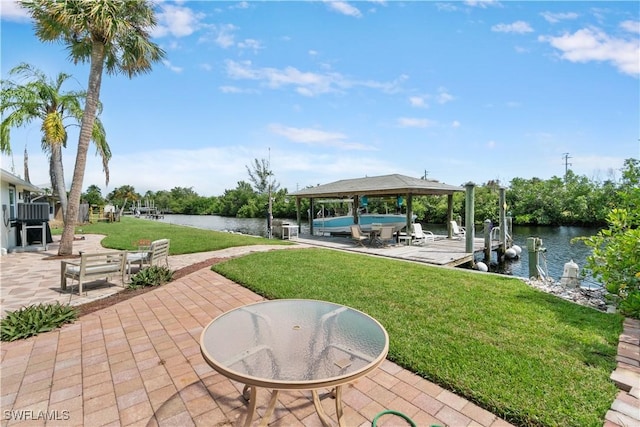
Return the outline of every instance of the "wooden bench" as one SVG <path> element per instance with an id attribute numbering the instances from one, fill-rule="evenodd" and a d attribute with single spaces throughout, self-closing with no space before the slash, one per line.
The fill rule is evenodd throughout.
<path id="1" fill-rule="evenodd" d="M 83 284 L 90 279 L 95 279 L 103 278 L 108 282 L 113 276 L 120 275 L 122 286 L 124 286 L 124 277 L 126 270 L 126 252 L 81 253 L 80 261 L 61 261 L 61 289 L 66 290 L 68 278 L 72 279 L 72 287 L 74 279 L 78 281 L 78 294 L 82 295 Z"/>

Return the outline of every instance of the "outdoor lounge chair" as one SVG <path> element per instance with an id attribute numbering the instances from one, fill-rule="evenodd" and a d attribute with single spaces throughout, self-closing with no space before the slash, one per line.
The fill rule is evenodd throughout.
<path id="1" fill-rule="evenodd" d="M 363 233 L 359 225 L 355 224 L 350 226 L 351 234 L 351 236 L 354 242 L 355 243 L 363 247 L 365 247 L 365 243 L 364 242 L 368 241 L 370 237 L 369 236 L 368 234 Z"/>
<path id="2" fill-rule="evenodd" d="M 458 226 L 456 221 L 452 220 L 450 223 L 452 233 L 454 237 L 458 238 L 465 237 L 466 233 L 466 231 L 465 227 L 459 226 Z"/>
<path id="3" fill-rule="evenodd" d="M 131 272 L 131 264 L 139 264 L 138 272 L 145 264 L 149 266 L 158 265 L 162 262 L 168 268 L 168 257 L 170 241 L 169 239 L 160 239 L 151 242 L 147 250 L 144 246 L 139 246 L 139 250 L 130 252 L 127 253 L 126 263 L 127 265 L 127 275 L 130 276 Z"/>
<path id="4" fill-rule="evenodd" d="M 423 244 L 428 241 L 435 241 L 435 235 L 430 231 L 423 231 L 422 227 L 420 223 L 412 223 L 413 235 L 413 244 Z"/>

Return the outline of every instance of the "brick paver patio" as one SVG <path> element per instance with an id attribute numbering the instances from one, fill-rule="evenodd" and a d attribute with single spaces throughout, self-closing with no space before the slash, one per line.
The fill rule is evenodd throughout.
<path id="1" fill-rule="evenodd" d="M 261 300 L 259 296 L 206 268 L 153 291 L 85 316 L 63 328 L 22 341 L 2 344 L 1 401 L 3 412 L 2 426 L 79 426 L 211 426 L 238 425 L 243 421 L 247 405 L 241 396 L 242 385 L 227 379 L 211 369 L 200 355 L 199 336 L 204 326 L 214 317 L 233 308 Z M 391 408 L 409 415 L 418 425 L 487 426 L 510 425 L 491 413 L 387 361 L 378 370 L 345 389 L 344 397 L 346 421 L 349 426 L 370 425 L 373 417 L 383 409 Z M 320 421 L 315 412 L 309 392 L 282 393 L 270 426 L 320 426 Z M 263 390 L 259 394 L 258 414 L 263 415 L 269 394 Z M 335 410 L 330 396 L 322 401 L 328 414 L 333 415 Z M 381 425 L 398 425 L 398 418 L 381 418 Z"/>

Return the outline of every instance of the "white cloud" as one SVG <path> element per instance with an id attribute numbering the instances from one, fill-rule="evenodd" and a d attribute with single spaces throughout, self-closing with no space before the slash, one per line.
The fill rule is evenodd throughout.
<path id="1" fill-rule="evenodd" d="M 204 14 L 196 13 L 192 10 L 186 7 L 176 6 L 169 4 L 162 4 L 160 12 L 156 15 L 158 23 L 156 27 L 152 30 L 152 35 L 156 37 L 161 37 L 169 35 L 176 37 L 182 37 L 189 36 L 200 27 L 200 21 L 204 16 Z"/>
<path id="2" fill-rule="evenodd" d="M 230 8 L 234 9 L 247 9 L 250 7 L 249 2 L 245 1 L 242 1 L 238 3 L 230 7 Z"/>
<path id="3" fill-rule="evenodd" d="M 455 120 L 456 121 L 453 121 L 451 125 L 453 128 L 457 128 L 461 126 L 461 123 L 459 121 Z"/>
<path id="4" fill-rule="evenodd" d="M 256 91 L 251 89 L 242 88 L 235 86 L 228 85 L 224 85 L 219 87 L 219 90 L 223 93 L 241 94 L 242 93 L 256 93 Z"/>
<path id="5" fill-rule="evenodd" d="M 365 81 L 353 81 L 346 78 L 339 73 L 331 72 L 322 73 L 302 71 L 294 67 L 288 66 L 282 69 L 267 67 L 260 68 L 254 67 L 251 61 L 240 61 L 226 60 L 226 67 L 227 75 L 231 78 L 238 80 L 242 79 L 260 81 L 270 88 L 275 89 L 291 86 L 301 95 L 309 97 L 332 92 L 341 92 L 346 89 L 355 86 L 362 86 L 390 93 L 396 92 L 400 83 L 404 81 L 407 77 L 403 75 L 391 82 Z"/>
<path id="6" fill-rule="evenodd" d="M 429 106 L 427 102 L 428 99 L 434 99 L 438 104 L 444 104 L 452 101 L 456 98 L 449 93 L 446 88 L 440 87 L 437 94 L 433 96 L 429 95 L 425 95 L 413 96 L 409 97 L 409 102 L 411 106 L 421 108 L 428 108 Z"/>
<path id="7" fill-rule="evenodd" d="M 449 3 L 437 2 L 435 5 L 437 9 L 437 10 L 447 12 L 454 12 L 460 9 L 456 6 L 452 3 Z"/>
<path id="8" fill-rule="evenodd" d="M 273 133 L 282 136 L 291 141 L 309 145 L 325 147 L 333 147 L 350 150 L 372 150 L 373 148 L 362 144 L 347 142 L 348 138 L 345 134 L 338 132 L 329 132 L 311 128 L 301 128 L 289 127 L 278 124 L 272 124 L 267 127 Z"/>
<path id="9" fill-rule="evenodd" d="M 427 105 L 425 97 L 421 96 L 413 96 L 409 98 L 410 105 L 414 107 L 426 108 L 429 106 Z"/>
<path id="10" fill-rule="evenodd" d="M 83 186 L 83 192 L 90 185 L 96 185 L 101 188 L 103 196 L 123 185 L 133 185 L 136 191 L 143 194 L 147 191 L 169 190 L 176 187 L 194 188 L 197 193 L 204 196 L 220 195 L 227 189 L 232 188 L 236 182 L 246 178 L 245 165 L 250 164 L 255 155 L 255 151 L 235 145 L 226 147 L 208 147 L 200 149 L 160 149 L 135 153 L 119 154 L 115 152 L 109 164 L 110 172 L 110 184 L 105 187 L 105 179 L 100 158 L 91 154 L 87 158 L 87 163 Z M 50 187 L 50 180 L 48 176 L 48 161 L 45 154 L 33 150 L 29 155 L 30 178 L 33 183 Z M 73 156 L 63 153 L 66 186 L 71 184 L 74 162 Z M 21 170 L 16 173 L 21 175 L 22 161 L 16 157 L 16 165 Z M 6 156 L 2 155 L 3 167 L 9 171 L 4 162 Z"/>
<path id="11" fill-rule="evenodd" d="M 571 158 L 571 168 L 577 175 L 586 175 L 588 176 L 609 170 L 612 171 L 619 171 L 624 161 L 624 159 L 617 157 L 598 155 L 590 155 L 584 156 L 576 155 Z"/>
<path id="12" fill-rule="evenodd" d="M 264 48 L 261 42 L 257 40 L 253 39 L 245 39 L 244 41 L 240 42 L 237 44 L 238 48 L 242 49 L 253 50 L 255 53 L 259 50 Z"/>
<path id="13" fill-rule="evenodd" d="M 464 2 L 467 6 L 485 8 L 492 6 L 501 6 L 500 2 L 497 0 L 467 0 Z"/>
<path id="14" fill-rule="evenodd" d="M 497 143 L 494 141 L 492 140 L 488 142 L 486 146 L 487 146 L 488 149 L 494 149 L 496 147 Z"/>
<path id="15" fill-rule="evenodd" d="M 334 132 L 328 132 L 315 129 L 287 127 L 279 124 L 269 124 L 269 130 L 276 134 L 283 136 L 292 141 L 296 142 L 309 144 L 322 143 L 329 141 L 343 140 L 347 138 L 345 134 Z"/>
<path id="16" fill-rule="evenodd" d="M 216 34 L 214 39 L 215 43 L 221 47 L 226 48 L 233 46 L 235 43 L 235 36 L 233 33 L 238 28 L 231 24 L 226 24 L 215 27 Z"/>
<path id="17" fill-rule="evenodd" d="M 570 20 L 577 19 L 579 15 L 573 12 L 563 13 L 555 13 L 546 11 L 541 13 L 541 15 L 544 19 L 550 23 L 557 23 L 564 20 Z"/>
<path id="18" fill-rule="evenodd" d="M 553 47 L 561 51 L 560 57 L 572 62 L 586 63 L 591 61 L 610 62 L 621 72 L 634 76 L 640 75 L 640 46 L 636 39 L 631 38 L 627 39 L 612 37 L 597 28 L 584 28 L 572 34 L 566 33 L 559 37 L 547 36 L 539 36 L 538 41 L 549 43 Z"/>
<path id="19" fill-rule="evenodd" d="M 18 2 L 13 0 L 2 0 L 0 3 L 0 18 L 3 20 L 19 22 L 27 22 L 31 19 L 26 9 L 22 8 Z"/>
<path id="20" fill-rule="evenodd" d="M 503 23 L 492 26 L 491 30 L 495 32 L 513 33 L 522 34 L 532 32 L 534 31 L 530 25 L 526 22 L 522 21 L 517 21 L 510 24 L 503 24 Z"/>
<path id="21" fill-rule="evenodd" d="M 412 118 L 402 117 L 397 119 L 398 126 L 405 128 L 411 127 L 424 128 L 432 126 L 436 124 L 436 122 L 423 118 Z"/>
<path id="22" fill-rule="evenodd" d="M 183 68 L 182 67 L 174 66 L 171 62 L 167 60 L 162 60 L 163 64 L 170 70 L 173 72 L 177 73 L 181 73 L 183 70 Z"/>
<path id="23" fill-rule="evenodd" d="M 628 20 L 621 23 L 620 27 L 626 31 L 636 34 L 640 34 L 640 21 L 636 21 Z"/>
<path id="24" fill-rule="evenodd" d="M 438 92 L 439 92 L 436 98 L 438 103 L 443 104 L 453 101 L 455 97 L 447 92 L 446 88 L 439 88 Z"/>
<path id="25" fill-rule="evenodd" d="M 343 83 L 345 87 L 358 86 L 368 87 L 369 88 L 379 90 L 385 93 L 392 94 L 399 92 L 401 88 L 402 83 L 408 79 L 408 76 L 403 74 L 397 78 L 391 81 L 387 82 L 382 82 L 370 80 L 360 81 L 362 80 L 357 80 L 349 81 L 345 79 Z"/>
<path id="26" fill-rule="evenodd" d="M 330 9 L 339 13 L 349 16 L 358 17 L 362 16 L 360 10 L 344 1 L 325 0 L 325 4 L 327 4 Z"/>

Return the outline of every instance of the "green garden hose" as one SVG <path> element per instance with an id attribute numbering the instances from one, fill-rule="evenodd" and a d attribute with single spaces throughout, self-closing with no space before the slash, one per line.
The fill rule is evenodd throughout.
<path id="1" fill-rule="evenodd" d="M 384 410 L 376 415 L 373 419 L 372 422 L 372 427 L 376 427 L 379 418 L 385 415 L 393 415 L 398 416 L 402 418 L 406 421 L 408 422 L 411 427 L 417 427 L 414 421 L 409 417 L 405 414 L 398 411 L 392 410 Z"/>

